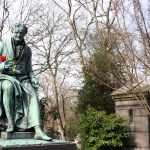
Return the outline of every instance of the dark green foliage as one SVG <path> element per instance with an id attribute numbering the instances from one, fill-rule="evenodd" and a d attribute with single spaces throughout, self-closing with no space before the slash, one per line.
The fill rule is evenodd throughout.
<path id="1" fill-rule="evenodd" d="M 117 35 L 111 33 L 107 34 L 103 33 L 102 34 L 98 34 L 90 37 L 88 43 L 87 47 L 91 50 L 91 54 L 89 59 L 84 70 L 84 84 L 83 88 L 79 92 L 78 97 L 77 110 L 76 108 L 78 114 L 82 114 L 81 121 L 80 129 L 80 133 L 82 137 L 81 142 L 82 146 L 82 150 L 118 150 L 122 148 L 124 139 L 127 138 L 128 134 L 127 130 L 124 126 L 126 122 L 121 118 L 115 116 L 110 113 L 114 113 L 114 103 L 112 99 L 111 94 L 114 90 L 122 86 L 125 81 L 121 60 L 117 54 L 117 45 L 119 44 L 117 39 Z M 90 109 L 87 107 L 90 106 Z M 110 114 L 112 115 L 105 115 Z"/>
<path id="2" fill-rule="evenodd" d="M 84 77 L 85 78 L 84 85 L 83 89 L 79 92 L 78 101 L 77 110 L 79 113 L 83 113 L 89 105 L 97 110 L 104 110 L 108 113 L 110 113 L 114 112 L 114 104 L 113 102 L 110 94 L 112 93 L 113 89 L 113 84 L 112 73 L 111 68 L 112 70 L 113 64 L 113 62 L 111 65 L 112 67 L 110 67 L 111 58 L 108 57 L 108 55 L 100 53 L 94 53 L 91 58 Z"/>
<path id="3" fill-rule="evenodd" d="M 117 46 L 117 37 L 113 34 L 109 34 L 109 35 L 104 37 L 104 38 L 99 39 L 99 35 L 91 36 L 88 47 L 91 49 L 93 49 L 93 53 L 91 55 L 86 67 L 84 71 L 84 85 L 82 89 L 80 91 L 78 96 L 77 111 L 79 113 L 84 113 L 84 112 L 87 108 L 87 106 L 91 106 L 97 110 L 103 110 L 107 112 L 107 113 L 111 113 L 114 112 L 114 104 L 110 94 L 117 88 L 118 88 L 123 85 L 124 80 L 123 71 L 121 65 L 120 59 L 116 52 Z"/>
<path id="4" fill-rule="evenodd" d="M 114 114 L 108 115 L 107 116 L 105 112 L 99 112 L 91 108 L 88 108 L 84 115 L 82 115 L 80 122 L 80 130 L 82 145 L 82 149 L 85 150 L 119 150 L 123 147 L 124 143 L 124 142 L 128 137 L 128 131 L 126 127 L 125 128 L 126 122 L 126 120 L 120 117 L 115 116 Z"/>
<path id="5" fill-rule="evenodd" d="M 107 86 L 100 84 L 97 83 L 89 77 L 87 77 L 84 84 L 84 87 L 79 93 L 78 99 L 77 110 L 80 113 L 84 113 L 87 108 L 87 106 L 90 106 L 96 109 L 97 110 L 104 110 L 109 113 L 114 112 L 114 104 L 113 102 L 110 94 L 112 93 L 112 88 L 110 88 Z"/>

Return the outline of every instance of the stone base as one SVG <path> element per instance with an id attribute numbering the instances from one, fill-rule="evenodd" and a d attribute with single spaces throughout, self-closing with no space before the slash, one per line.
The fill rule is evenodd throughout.
<path id="1" fill-rule="evenodd" d="M 34 138 L 34 134 L 36 133 L 32 132 L 14 132 L 10 133 L 6 132 L 1 132 L 1 138 L 4 139 L 33 139 Z"/>
<path id="2" fill-rule="evenodd" d="M 35 145 L 31 146 L 27 146 L 13 147 L 0 147 L 0 150 L 76 150 L 76 148 L 75 144 L 67 143 L 69 144 L 58 144 L 60 145 L 56 144 L 49 145 L 45 145 L 33 146 Z"/>
<path id="3" fill-rule="evenodd" d="M 31 139 L 14 139 L 8 140 L 4 139 L 0 139 L 0 150 L 76 150 L 76 145 L 77 144 L 66 141 L 56 140 L 55 139 L 51 141 L 47 141 Z"/>
<path id="4" fill-rule="evenodd" d="M 150 150 L 150 148 L 125 148 L 122 150 Z"/>

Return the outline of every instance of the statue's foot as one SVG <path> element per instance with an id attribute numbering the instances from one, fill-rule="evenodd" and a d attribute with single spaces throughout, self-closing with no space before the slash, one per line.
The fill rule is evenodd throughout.
<path id="1" fill-rule="evenodd" d="M 6 132 L 13 132 L 14 130 L 14 126 L 8 126 L 6 130 Z"/>
<path id="2" fill-rule="evenodd" d="M 38 132 L 40 133 L 35 133 L 34 139 L 41 140 L 52 141 L 52 138 L 48 136 L 44 133 L 42 132 Z"/>

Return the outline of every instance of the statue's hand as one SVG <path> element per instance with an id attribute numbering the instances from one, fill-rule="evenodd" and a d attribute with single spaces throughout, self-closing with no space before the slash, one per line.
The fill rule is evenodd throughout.
<path id="1" fill-rule="evenodd" d="M 12 68 L 14 64 L 13 62 L 6 62 L 4 68 L 7 69 L 12 69 Z"/>
<path id="2" fill-rule="evenodd" d="M 39 83 L 37 79 L 35 78 L 31 78 L 31 83 L 34 88 L 38 88 L 39 87 Z"/>

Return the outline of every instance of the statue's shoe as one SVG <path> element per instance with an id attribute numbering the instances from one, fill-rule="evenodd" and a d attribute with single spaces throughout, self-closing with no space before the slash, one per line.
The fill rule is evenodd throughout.
<path id="1" fill-rule="evenodd" d="M 14 126 L 8 126 L 6 130 L 6 132 L 13 132 L 14 130 Z"/>
<path id="2" fill-rule="evenodd" d="M 46 135 L 45 133 L 41 132 L 39 133 L 35 133 L 34 138 L 34 139 L 41 140 L 52 141 L 52 138 Z"/>

